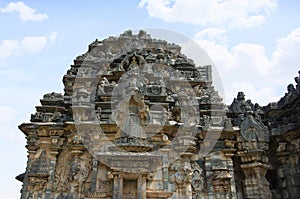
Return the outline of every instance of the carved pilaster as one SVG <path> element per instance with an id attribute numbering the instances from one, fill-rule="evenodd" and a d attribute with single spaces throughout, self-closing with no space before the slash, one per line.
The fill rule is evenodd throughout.
<path id="1" fill-rule="evenodd" d="M 184 160 L 178 160 L 174 163 L 174 167 L 176 170 L 175 174 L 174 174 L 176 186 L 177 188 L 177 198 L 180 199 L 191 199 L 192 197 L 192 190 L 191 185 L 192 175 L 192 171 L 190 163 L 191 162 L 186 159 Z"/>
<path id="2" fill-rule="evenodd" d="M 242 117 L 240 126 L 241 130 L 240 134 L 237 138 L 239 151 L 238 154 L 241 159 L 241 168 L 245 176 L 244 183 L 244 198 L 271 198 L 271 192 L 269 187 L 269 183 L 265 177 L 266 173 L 270 168 L 269 160 L 266 154 L 266 150 L 268 149 L 269 133 L 267 127 L 259 120 L 253 117 L 252 113 L 248 113 Z"/>
<path id="3" fill-rule="evenodd" d="M 264 151 L 260 150 L 251 150 L 253 151 L 242 152 L 238 153 L 242 160 L 241 168 L 243 171 L 245 176 L 244 183 L 244 197 L 247 198 L 263 199 L 267 198 L 271 198 L 271 192 L 269 187 L 269 183 L 266 178 L 266 173 L 271 167 L 269 163 L 268 164 L 268 159 Z"/>
<path id="4" fill-rule="evenodd" d="M 203 168 L 199 165 L 199 163 L 195 161 L 191 163 L 193 173 L 192 176 L 191 184 L 193 193 L 193 198 L 205 198 L 207 197 L 206 192 L 206 187 L 207 189 L 206 182 L 206 181 Z"/>
<path id="5" fill-rule="evenodd" d="M 137 182 L 138 188 L 137 186 L 138 193 L 137 198 L 142 199 L 146 199 L 146 176 L 144 175 L 139 175 Z"/>
<path id="6" fill-rule="evenodd" d="M 269 189 L 269 183 L 265 177 L 267 170 L 270 169 L 270 165 L 256 162 L 254 163 L 244 164 L 240 167 L 243 169 L 245 175 L 244 186 L 244 191 L 245 189 L 244 196 L 245 198 L 266 199 L 264 198 L 270 199 L 271 197 L 271 193 Z"/>
<path id="7" fill-rule="evenodd" d="M 234 149 L 234 141 L 230 140 L 225 140 L 225 146 L 229 147 L 228 148 L 223 150 L 224 155 L 226 158 L 226 162 L 229 174 L 230 177 L 231 175 L 230 184 L 230 195 L 232 199 L 236 199 L 237 197 L 236 190 L 236 186 L 234 173 L 233 160 L 232 158 L 235 154 L 236 149 Z"/>

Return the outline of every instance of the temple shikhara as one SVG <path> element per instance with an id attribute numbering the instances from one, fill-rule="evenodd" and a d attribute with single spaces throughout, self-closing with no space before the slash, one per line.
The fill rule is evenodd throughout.
<path id="1" fill-rule="evenodd" d="M 31 118 L 30 122 L 21 124 L 18 128 L 25 134 L 27 141 L 28 159 L 25 173 L 15 177 L 24 184 L 21 193 L 21 199 L 155 199 L 271 199 L 300 199 L 300 162 L 299 158 L 300 130 L 300 79 L 298 74 L 294 84 L 288 85 L 286 94 L 278 101 L 265 106 L 261 106 L 246 99 L 244 92 L 238 92 L 231 105 L 225 105 L 213 85 L 212 74 L 212 67 L 208 65 L 199 66 L 181 52 L 181 46 L 166 41 L 152 38 L 144 31 L 134 34 L 129 30 L 116 37 L 110 37 L 101 41 L 96 40 L 89 45 L 87 52 L 77 57 L 63 77 L 64 93 L 48 93 L 44 95 Z"/>

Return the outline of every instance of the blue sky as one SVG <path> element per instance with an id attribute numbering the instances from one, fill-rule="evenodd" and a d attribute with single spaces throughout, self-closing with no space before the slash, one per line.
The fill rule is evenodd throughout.
<path id="1" fill-rule="evenodd" d="M 293 79 L 300 67 L 300 1 L 296 0 L 192 0 L 168 0 L 88 1 L 84 0 L 70 1 L 40 1 L 34 0 L 21 2 L 0 0 L 0 81 L 2 97 L 0 101 L 0 125 L 1 165 L 0 192 L 1 198 L 17 198 L 22 185 L 13 178 L 25 170 L 26 160 L 25 140 L 23 134 L 17 129 L 18 125 L 29 120 L 30 114 L 34 112 L 34 106 L 39 105 L 39 100 L 45 93 L 54 91 L 63 92 L 62 78 L 76 56 L 86 52 L 88 44 L 97 38 L 101 40 L 111 35 L 116 36 L 128 29 L 145 29 L 153 27 L 172 30 L 194 40 L 205 50 L 215 65 L 221 77 L 225 93 L 225 102 L 229 104 L 238 91 L 243 90 L 248 98 L 263 105 L 279 99 L 283 96 L 289 83 L 294 83 Z"/>

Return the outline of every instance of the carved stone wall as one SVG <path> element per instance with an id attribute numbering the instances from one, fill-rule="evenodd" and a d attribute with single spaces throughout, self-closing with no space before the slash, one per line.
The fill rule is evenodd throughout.
<path id="1" fill-rule="evenodd" d="M 276 103 L 270 103 L 268 106 L 264 107 L 265 115 L 264 121 L 269 124 L 271 130 L 270 133 L 270 141 L 271 141 L 269 153 L 270 161 L 272 165 L 272 169 L 268 175 L 271 180 L 271 187 L 273 198 L 300 198 L 300 133 L 300 93 L 299 89 L 300 87 L 299 76 L 295 77 L 296 89 L 293 84 L 288 85 L 286 94 Z"/>
<path id="2" fill-rule="evenodd" d="M 212 85 L 211 66 L 196 66 L 194 62 L 180 52 L 180 46 L 151 38 L 144 30 L 135 35 L 129 30 L 117 37 L 110 37 L 101 41 L 96 40 L 88 46 L 88 51 L 77 57 L 63 78 L 64 94 L 54 93 L 45 94 L 29 123 L 23 123 L 18 127 L 26 135 L 28 155 L 26 172 L 17 177 L 23 184 L 21 199 L 37 198 L 54 199 L 111 198 L 115 199 L 152 198 L 194 199 L 203 198 L 211 199 L 228 198 L 299 198 L 299 110 L 300 105 L 299 78 L 295 78 L 297 87 L 289 85 L 288 92 L 278 103 L 263 107 L 246 100 L 243 92 L 239 92 L 237 97 L 230 106 L 226 106 Z"/>

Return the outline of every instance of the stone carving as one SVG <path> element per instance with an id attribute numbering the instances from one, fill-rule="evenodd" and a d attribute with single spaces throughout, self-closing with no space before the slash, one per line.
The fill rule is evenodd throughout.
<path id="1" fill-rule="evenodd" d="M 224 130 L 227 131 L 232 131 L 233 130 L 233 126 L 230 118 L 227 118 L 225 115 L 224 120 Z"/>
<path id="2" fill-rule="evenodd" d="M 196 192 L 195 197 L 196 198 L 200 197 L 200 194 L 202 191 L 203 193 L 206 188 L 206 181 L 204 175 L 203 170 L 197 162 L 193 162 L 192 165 L 193 174 L 192 175 L 192 181 L 191 183 L 192 187 L 195 191 Z"/>
<path id="3" fill-rule="evenodd" d="M 174 175 L 176 184 L 180 187 L 183 185 L 187 185 L 187 183 L 190 183 L 192 179 L 193 172 L 190 167 L 185 166 L 185 163 L 183 161 L 179 160 L 177 160 L 174 164 L 173 166 L 175 170 L 175 174 Z"/>
<path id="4" fill-rule="evenodd" d="M 133 95 L 126 98 L 120 102 L 115 112 L 112 113 L 112 120 L 117 123 L 121 130 L 121 137 L 145 138 L 145 133 L 143 127 L 147 121 L 149 121 L 150 116 L 149 113 L 149 108 L 145 105 L 143 101 L 136 96 L 134 95 Z"/>
<path id="5" fill-rule="evenodd" d="M 86 68 L 80 67 L 82 68 L 78 69 L 76 76 L 76 78 L 89 78 L 94 76 L 95 74 L 95 73 L 92 69 L 88 68 Z"/>
<path id="6" fill-rule="evenodd" d="M 202 88 L 200 95 L 200 104 L 218 103 L 220 103 L 222 101 L 222 98 L 219 96 L 217 91 L 215 91 L 213 87 L 208 87 L 206 86 Z"/>
<path id="7" fill-rule="evenodd" d="M 162 40 L 152 39 L 146 32 L 141 31 L 136 35 L 129 30 L 117 37 L 110 37 L 101 41 L 96 39 L 89 46 L 87 52 L 77 57 L 63 78 L 64 94 L 54 93 L 45 94 L 31 119 L 31 123 L 24 123 L 18 127 L 26 134 L 28 154 L 27 168 L 24 175 L 18 178 L 23 184 L 21 199 L 30 198 L 81 198 L 176 198 L 180 199 L 205 198 L 271 198 L 271 191 L 274 198 L 300 198 L 297 188 L 299 181 L 299 136 L 300 116 L 299 77 L 295 78 L 297 86 L 289 85 L 287 93 L 279 102 L 263 107 L 245 99 L 244 93 L 240 92 L 228 109 L 213 86 L 211 66 L 196 66 L 194 62 L 180 52 L 180 46 Z M 190 84 L 190 89 L 182 85 L 185 81 Z M 210 141 L 216 136 L 216 140 Z"/>
<path id="8" fill-rule="evenodd" d="M 31 122 L 62 122 L 67 120 L 67 115 L 63 114 L 62 113 L 57 111 L 57 112 L 52 113 L 48 113 L 36 112 L 36 113 L 31 115 Z"/>
<path id="9" fill-rule="evenodd" d="M 265 143 L 270 141 L 269 140 L 269 132 L 266 126 L 264 126 L 261 122 L 257 120 L 250 114 L 248 114 L 242 121 L 240 126 L 241 130 L 241 134 L 243 138 L 246 142 L 242 144 L 244 149 L 265 149 Z"/>
<path id="10" fill-rule="evenodd" d="M 300 93 L 300 71 L 298 71 L 298 76 L 294 78 L 294 79 L 296 83 L 296 89 L 298 96 Z"/>
<path id="11" fill-rule="evenodd" d="M 286 104 L 291 102 L 297 98 L 297 92 L 293 84 L 289 84 L 287 87 L 287 91 L 288 91 L 285 95 L 285 96 L 280 99 L 278 103 L 279 108 L 280 107 L 286 105 Z"/>
<path id="12" fill-rule="evenodd" d="M 71 77 L 76 76 L 77 72 L 77 70 L 73 67 L 71 67 L 67 72 L 66 76 L 69 77 Z"/>
<path id="13" fill-rule="evenodd" d="M 61 93 L 57 93 L 54 92 L 46 94 L 43 96 L 44 101 L 45 100 L 63 100 L 63 95 Z"/>
<path id="14" fill-rule="evenodd" d="M 90 101 L 90 94 L 84 86 L 82 86 L 82 87 L 77 90 L 76 89 L 75 95 L 73 99 L 73 103 L 89 103 Z"/>
<path id="15" fill-rule="evenodd" d="M 233 125 L 232 127 L 231 119 L 226 117 L 227 116 L 213 116 L 203 115 L 201 122 L 201 126 L 203 126 L 203 130 L 207 131 L 212 129 L 215 128 L 222 128 L 226 131 L 230 131 L 233 130 Z"/>
<path id="16" fill-rule="evenodd" d="M 69 153 L 66 148 L 60 155 L 57 162 L 55 173 L 55 180 L 52 188 L 58 192 L 68 192 L 69 190 L 69 175 L 70 167 L 69 165 L 70 157 Z"/>
<path id="17" fill-rule="evenodd" d="M 106 94 L 105 90 L 105 86 L 110 84 L 108 80 L 106 79 L 108 78 L 103 77 L 102 80 L 101 79 L 99 86 L 98 84 L 97 95 L 101 95 Z"/>
<path id="18" fill-rule="evenodd" d="M 47 151 L 43 150 L 40 155 L 39 158 L 35 159 L 32 163 L 30 170 L 29 169 L 29 174 L 32 176 L 44 176 L 48 177 L 50 170 L 50 160 L 47 158 L 46 153 L 46 152 Z"/>
<path id="19" fill-rule="evenodd" d="M 67 193 L 69 192 L 73 195 L 71 196 L 81 193 L 82 191 L 86 191 L 85 183 L 89 175 L 92 168 L 92 160 L 78 159 L 74 158 L 76 159 L 71 160 L 71 158 L 66 149 L 65 149 L 58 159 L 58 163 L 56 167 L 55 178 L 55 180 L 53 184 L 53 189 L 57 192 L 62 192 Z M 59 194 L 62 195 L 63 197 L 63 194 Z"/>
<path id="20" fill-rule="evenodd" d="M 234 98 L 234 100 L 232 104 L 231 104 L 229 108 L 230 108 L 230 110 L 234 113 L 242 113 L 251 112 L 252 110 L 251 105 L 246 101 L 245 100 L 245 96 L 243 92 L 238 92 L 237 98 Z"/>
<path id="21" fill-rule="evenodd" d="M 157 95 L 161 94 L 162 92 L 162 86 L 158 85 L 151 85 L 149 89 L 152 94 Z"/>

